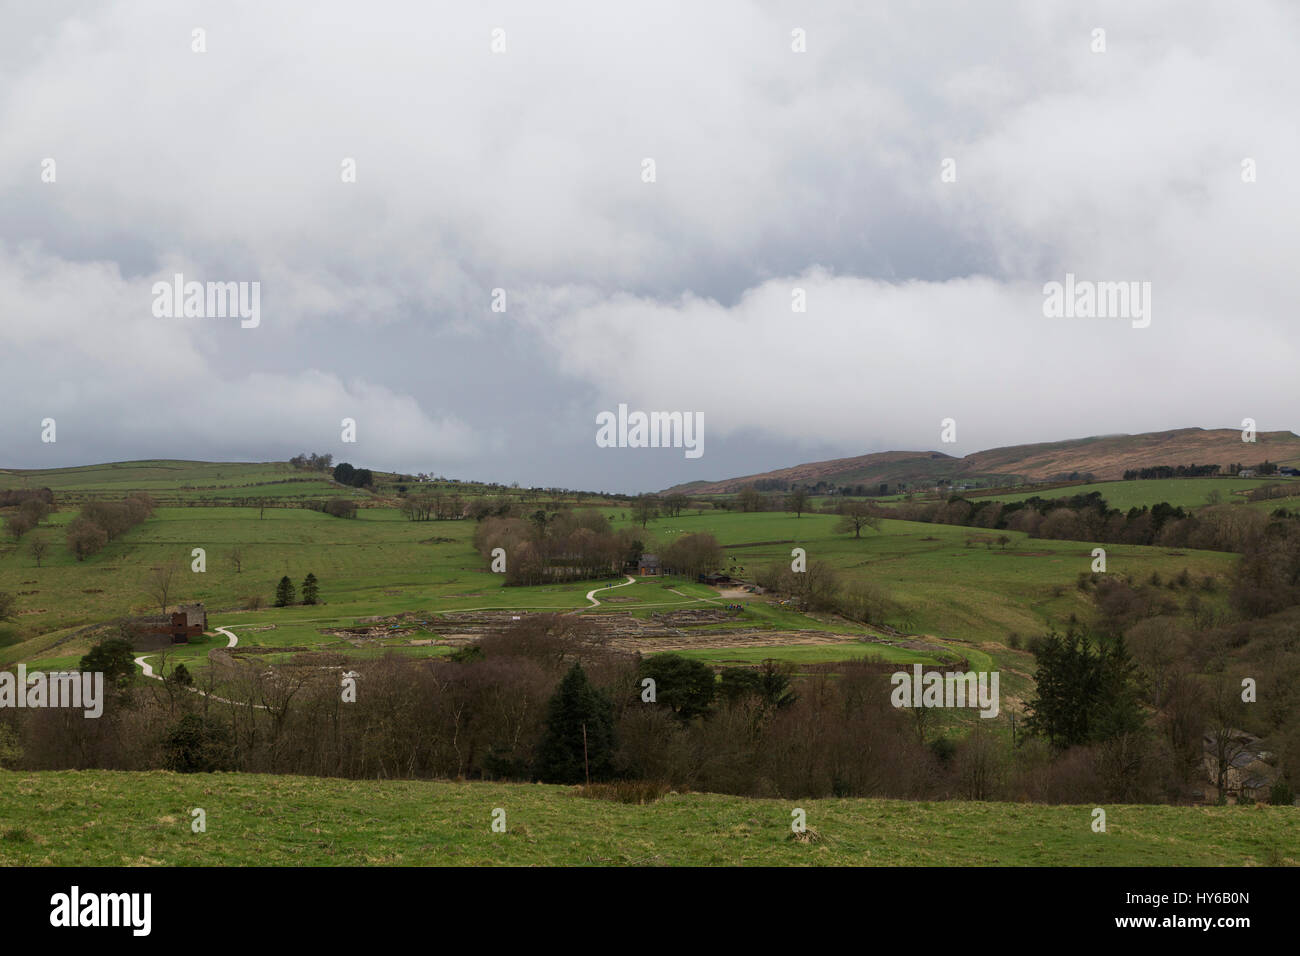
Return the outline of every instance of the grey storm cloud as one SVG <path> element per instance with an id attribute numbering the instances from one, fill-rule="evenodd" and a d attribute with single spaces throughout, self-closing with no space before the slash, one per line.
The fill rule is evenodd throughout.
<path id="1" fill-rule="evenodd" d="M 254 3 L 0 3 L 0 368 L 8 396 L 0 411 L 5 467 L 31 467 L 150 457 L 253 459 L 329 450 L 373 467 L 572 487 L 637 490 L 891 447 L 935 448 L 942 418 L 958 420 L 958 453 L 995 445 L 1256 419 L 1263 430 L 1296 427 L 1296 250 L 1300 10 L 1283 1 L 1237 8 L 1191 3 L 817 5 L 736 2 L 656 5 L 324 3 L 297 6 Z M 668 449 L 597 449 L 595 416 L 618 405 L 704 413 L 707 451 L 696 461 Z M 150 287 L 179 272 L 193 280 L 261 282 L 262 324 L 250 330 L 229 319 L 154 317 Z M 1152 323 L 1044 317 L 1043 286 L 1070 273 L 1087 280 L 1151 282 Z M 358 420 L 358 445 L 338 444 L 341 418 Z M 59 420 L 58 445 L 39 442 L 42 418 Z M 492 312 L 493 289 L 505 289 L 507 311 Z M 807 52 L 791 50 L 794 29 L 805 31 Z M 207 52 L 193 52 L 193 30 L 203 29 Z"/>

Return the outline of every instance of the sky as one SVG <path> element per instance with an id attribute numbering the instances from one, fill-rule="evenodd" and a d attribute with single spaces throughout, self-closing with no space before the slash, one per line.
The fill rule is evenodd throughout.
<path id="1" fill-rule="evenodd" d="M 326 451 L 361 467 L 519 484 L 636 492 L 893 448 L 962 454 L 1002 445 L 1190 426 L 1300 431 L 1300 331 L 1295 269 L 1300 245 L 1300 7 L 1288 0 L 1240 5 L 1179 2 L 659 3 L 188 2 L 0 3 L 0 467 L 32 468 L 151 458 L 258 461 Z M 596 416 L 619 409 L 681 412 L 703 420 L 702 455 L 676 447 L 600 447 Z M 1137 283 L 1145 315 L 1048 315 L 1044 287 L 1069 275 L 1081 283 Z M 176 274 L 193 283 L 258 283 L 258 324 L 158 304 Z"/>

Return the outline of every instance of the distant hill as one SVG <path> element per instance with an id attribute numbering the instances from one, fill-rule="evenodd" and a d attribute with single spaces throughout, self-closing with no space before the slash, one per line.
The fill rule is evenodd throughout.
<path id="1" fill-rule="evenodd" d="M 1127 469 L 1164 465 L 1258 463 L 1268 460 L 1277 463 L 1300 462 L 1300 436 L 1288 431 L 1259 432 L 1255 444 L 1242 443 L 1240 430 L 1187 428 L 1133 435 L 1111 435 L 989 449 L 958 458 L 937 451 L 891 451 L 811 463 L 712 482 L 697 481 L 667 489 L 696 495 L 732 493 L 755 482 L 786 482 L 812 486 L 822 481 L 834 486 L 906 482 L 910 484 L 940 479 L 975 480 L 999 477 L 1033 481 L 1056 480 L 1074 473 L 1090 474 L 1099 480 L 1121 479 Z"/>
<path id="2" fill-rule="evenodd" d="M 160 506 L 197 503 L 248 506 L 262 502 L 319 501 L 343 496 L 395 505 L 404 489 L 416 489 L 429 494 L 456 494 L 468 498 L 499 494 L 527 500 L 538 500 L 538 494 L 557 500 L 605 499 L 600 493 L 557 489 L 523 489 L 485 482 L 438 478 L 420 483 L 415 476 L 372 469 L 373 485 L 359 489 L 333 481 L 331 471 L 305 469 L 288 462 L 213 462 L 182 460 L 138 460 L 44 469 L 0 469 L 0 490 L 51 488 L 60 504 L 74 504 L 88 500 L 120 498 L 133 491 L 148 492 Z"/>
<path id="3" fill-rule="evenodd" d="M 335 483 L 327 472 L 299 470 L 286 462 L 211 462 L 172 460 L 142 460 L 48 469 L 0 469 L 0 490 L 49 487 L 63 504 L 99 498 L 119 498 L 133 491 L 147 492 L 161 504 L 204 501 L 250 503 L 257 500 L 319 499 L 334 497 L 366 497 L 368 493 Z"/>

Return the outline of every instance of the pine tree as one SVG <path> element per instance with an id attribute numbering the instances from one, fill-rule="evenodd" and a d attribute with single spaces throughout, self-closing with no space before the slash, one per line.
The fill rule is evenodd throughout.
<path id="1" fill-rule="evenodd" d="M 538 752 L 536 775 L 541 782 L 568 784 L 583 783 L 589 775 L 592 781 L 606 780 L 613 776 L 615 744 L 612 703 L 590 684 L 580 664 L 576 663 L 563 679 L 547 706 L 546 728 Z"/>
<path id="2" fill-rule="evenodd" d="M 1142 712 L 1137 669 L 1121 636 L 1102 646 L 1098 653 L 1098 693 L 1090 728 L 1094 739 L 1103 740 L 1144 730 L 1145 722 Z"/>
<path id="3" fill-rule="evenodd" d="M 1045 637 L 1034 651 L 1036 662 L 1036 697 L 1028 703 L 1029 716 L 1025 724 L 1028 732 L 1045 737 L 1057 749 L 1107 740 L 1122 734 L 1140 731 L 1144 726 L 1136 683 L 1136 669 L 1121 639 L 1095 646 L 1071 627 L 1064 638 L 1054 632 Z"/>
<path id="4" fill-rule="evenodd" d="M 291 605 L 295 602 L 295 589 L 293 584 L 287 575 L 281 578 L 276 590 L 276 597 L 275 606 L 279 607 L 283 607 Z"/>
<path id="5" fill-rule="evenodd" d="M 314 573 L 309 572 L 303 582 L 301 590 L 302 596 L 302 603 L 305 605 L 314 605 L 318 604 L 318 583 Z"/>

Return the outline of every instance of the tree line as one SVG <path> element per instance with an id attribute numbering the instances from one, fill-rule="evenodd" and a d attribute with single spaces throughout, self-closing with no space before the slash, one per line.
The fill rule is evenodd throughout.
<path id="1" fill-rule="evenodd" d="M 337 776 L 357 779 L 428 778 L 556 782 L 656 781 L 669 788 L 768 797 L 868 796 L 928 799 L 965 795 L 973 748 L 963 741 L 935 747 L 935 737 L 920 735 L 909 712 L 891 707 L 888 669 L 858 660 L 829 669 L 778 664 L 723 669 L 720 675 L 698 662 L 666 654 L 647 659 L 612 651 L 592 622 L 572 615 L 531 615 L 525 621 L 485 637 L 455 658 L 416 660 L 395 655 L 361 664 L 342 655 L 303 654 L 272 670 L 221 650 L 192 685 L 216 696 L 195 694 L 185 680 L 136 681 L 125 660 L 101 718 L 92 722 L 53 708 L 0 713 L 0 725 L 10 727 L 9 766 L 28 770 L 67 768 L 214 770 Z M 1055 779 L 1046 747 L 1023 751 L 1016 790 L 1028 799 L 1069 800 L 1076 796 Z M 355 703 L 341 700 L 339 671 L 360 666 Z M 647 700 L 645 679 L 656 681 L 655 698 Z"/>
<path id="2" fill-rule="evenodd" d="M 54 509 L 53 501 L 39 495 L 28 495 L 19 499 L 17 510 L 5 518 L 5 530 L 17 542 L 40 524 Z"/>
<path id="3" fill-rule="evenodd" d="M 346 462 L 341 462 L 333 468 L 333 480 L 341 484 L 357 488 L 365 488 L 372 487 L 374 482 L 372 470 L 363 468 L 359 469 Z"/>
<path id="4" fill-rule="evenodd" d="M 1151 506 L 1134 507 L 1125 512 L 1110 507 L 1098 491 L 1058 498 L 1033 497 L 1019 502 L 1001 502 L 952 496 L 945 502 L 902 502 L 888 509 L 876 507 L 875 515 L 906 520 L 992 529 L 1018 530 L 1033 538 L 1131 544 L 1241 552 L 1251 542 L 1266 534 L 1271 523 L 1288 519 L 1252 509 L 1228 505 L 1211 505 L 1192 512 L 1164 501 Z"/>
<path id="5" fill-rule="evenodd" d="M 1218 475 L 1221 469 L 1221 465 L 1190 465 L 1160 465 L 1126 470 L 1123 474 L 1123 480 L 1137 480 L 1210 477 Z"/>
<path id="6" fill-rule="evenodd" d="M 95 554 L 106 545 L 151 516 L 155 507 L 153 499 L 146 493 L 136 492 L 119 501 L 94 501 L 86 503 L 69 525 L 66 534 L 67 545 L 79 562 Z"/>
<path id="7" fill-rule="evenodd" d="M 9 765 L 27 769 L 79 768 L 213 770 L 375 777 L 506 780 L 555 782 L 652 781 L 665 787 L 762 796 L 861 796 L 1062 802 L 1188 802 L 1209 778 L 1223 791 L 1243 751 L 1242 728 L 1256 733 L 1276 764 L 1269 799 L 1288 803 L 1300 764 L 1300 702 L 1290 690 L 1300 678 L 1300 594 L 1290 592 L 1291 605 L 1255 618 L 1195 621 L 1196 590 L 1102 575 L 1089 589 L 1096 615 L 1029 640 L 1036 686 L 1011 734 L 995 733 L 978 717 L 954 727 L 926 708 L 893 708 L 889 664 L 872 661 L 720 668 L 669 653 L 646 658 L 614 650 L 597 622 L 575 615 L 530 615 L 445 658 L 417 659 L 395 655 L 361 664 L 339 653 L 304 653 L 271 670 L 221 649 L 197 682 L 221 700 L 188 692 L 185 677 L 163 683 L 134 680 L 128 644 L 121 656 L 119 689 L 100 721 L 73 720 L 60 711 L 16 711 L 0 714 L 17 755 Z M 338 673 L 359 667 L 356 703 L 340 701 Z M 1242 677 L 1251 676 L 1259 683 L 1259 705 L 1242 702 Z"/>
<path id="8" fill-rule="evenodd" d="M 478 523 L 473 538 L 474 545 L 491 568 L 500 557 L 499 549 L 504 552 L 504 582 L 509 585 L 526 585 L 550 582 L 604 578 L 637 564 L 648 545 L 642 533 L 628 527 L 614 531 L 605 515 L 594 509 L 568 509 L 549 513 L 541 508 L 527 517 L 486 517 Z M 708 534 L 686 534 L 675 538 L 657 551 L 662 573 L 677 573 L 692 577 L 716 570 L 725 562 L 725 551 L 713 536 Z"/>
<path id="9" fill-rule="evenodd" d="M 290 465 L 296 469 L 302 470 L 326 472 L 331 470 L 333 459 L 333 454 L 321 454 L 313 453 L 309 455 L 304 453 L 295 456 L 289 460 Z"/>

